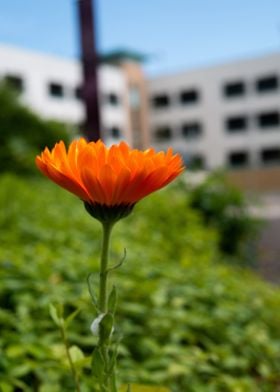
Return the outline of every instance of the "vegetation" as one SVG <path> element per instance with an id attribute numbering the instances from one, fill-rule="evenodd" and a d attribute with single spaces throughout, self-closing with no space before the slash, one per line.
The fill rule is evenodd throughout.
<path id="1" fill-rule="evenodd" d="M 189 194 L 191 207 L 200 212 L 206 225 L 217 229 L 219 236 L 219 247 L 222 253 L 228 258 L 234 258 L 234 262 L 240 262 L 244 264 L 251 264 L 255 263 L 252 259 L 253 244 L 261 224 L 261 222 L 248 214 L 248 201 L 242 192 L 227 181 L 224 173 L 218 171 L 210 175 L 200 184 L 194 187 Z"/>
<path id="2" fill-rule="evenodd" d="M 56 141 L 62 139 L 68 142 L 69 138 L 69 133 L 64 125 L 54 121 L 43 120 L 22 104 L 17 93 L 3 83 L 0 86 L 0 168 L 0 172 L 4 172 L 9 171 L 24 174 L 34 173 L 34 156 L 46 146 L 52 147 Z"/>
<path id="3" fill-rule="evenodd" d="M 137 205 L 133 214 L 117 225 L 113 235 L 112 264 L 122 259 L 123 248 L 127 248 L 127 256 L 123 266 L 114 275 L 120 296 L 117 323 L 124 334 L 119 347 L 120 364 L 119 373 L 123 382 L 169 386 L 173 392 L 189 391 L 194 392 L 276 392 L 280 384 L 280 291 L 263 282 L 246 269 L 222 263 L 219 245 L 220 238 L 217 226 L 205 224 L 201 213 L 190 208 L 191 198 L 184 185 L 177 182 L 174 186 L 148 198 Z M 37 178 L 24 179 L 6 174 L 0 180 L 0 225 L 1 229 L 0 268 L 0 390 L 7 392 L 23 391 L 56 392 L 73 390 L 73 385 L 59 331 L 49 314 L 49 304 L 63 305 L 65 318 L 78 308 L 79 312 L 67 328 L 68 339 L 78 371 L 83 375 L 83 392 L 92 390 L 88 357 L 96 341 L 89 328 L 94 316 L 94 308 L 90 303 L 86 280 L 88 273 L 97 271 L 101 227 L 84 210 L 79 200 L 52 184 Z"/>

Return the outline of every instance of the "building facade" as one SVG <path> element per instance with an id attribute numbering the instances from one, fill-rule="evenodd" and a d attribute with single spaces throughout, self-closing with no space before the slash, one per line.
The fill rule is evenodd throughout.
<path id="1" fill-rule="evenodd" d="M 182 153 L 187 163 L 191 166 L 209 169 L 220 167 L 237 168 L 249 168 L 266 167 L 280 163 L 280 54 L 272 54 L 248 60 L 238 61 L 227 64 L 154 78 L 149 80 L 150 109 L 149 117 L 151 142 L 156 148 L 164 149 L 171 145 L 177 151 Z"/>
<path id="2" fill-rule="evenodd" d="M 250 169 L 275 166 L 280 164 L 280 54 L 273 54 L 226 64 L 147 79 L 137 58 L 131 58 L 124 53 L 117 53 L 107 56 L 106 62 L 101 63 L 98 71 L 99 81 L 99 95 L 102 129 L 102 136 L 108 144 L 124 139 L 132 146 L 144 149 L 151 145 L 158 149 L 165 149 L 171 146 L 182 155 L 189 166 L 205 169 L 211 169 L 219 167 Z M 82 70 L 79 61 L 69 60 L 4 45 L 0 45 L 0 79 L 5 79 L 17 89 L 23 102 L 44 118 L 57 120 L 77 126 L 84 122 L 85 113 L 81 97 Z"/>
<path id="3" fill-rule="evenodd" d="M 79 62 L 74 60 L 68 60 L 4 45 L 0 45 L 0 79 L 5 80 L 19 92 L 21 101 L 42 117 L 57 120 L 69 124 L 78 126 L 84 122 L 85 112 L 81 97 L 82 70 Z M 132 132 L 131 109 L 129 91 L 131 77 L 128 77 L 128 72 L 119 65 L 115 64 L 101 64 L 98 71 L 100 112 L 102 128 L 102 135 L 108 144 L 125 139 L 128 143 L 133 144 L 135 136 Z M 138 147 L 145 148 L 146 138 L 138 137 Z M 128 69 L 138 69 L 140 65 L 132 63 Z M 147 102 L 147 98 L 141 100 L 137 107 L 143 102 Z M 134 132 L 143 133 L 141 127 Z M 137 84 L 138 80 L 144 81 L 139 77 L 133 82 Z"/>

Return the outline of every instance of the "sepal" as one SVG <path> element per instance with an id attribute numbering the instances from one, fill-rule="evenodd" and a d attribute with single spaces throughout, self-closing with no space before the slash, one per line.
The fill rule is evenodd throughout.
<path id="1" fill-rule="evenodd" d="M 134 204 L 125 205 L 125 204 L 116 205 L 112 206 L 108 206 L 103 204 L 93 203 L 84 202 L 84 205 L 87 212 L 93 217 L 103 223 L 114 223 L 121 219 L 122 219 L 128 216 L 132 211 L 134 207 Z"/>

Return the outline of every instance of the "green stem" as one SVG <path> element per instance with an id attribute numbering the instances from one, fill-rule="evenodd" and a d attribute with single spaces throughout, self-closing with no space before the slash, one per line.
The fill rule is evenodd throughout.
<path id="1" fill-rule="evenodd" d="M 100 313 L 106 313 L 108 306 L 107 280 L 108 274 L 108 266 L 110 239 L 111 232 L 113 227 L 113 223 L 109 222 L 103 222 L 103 232 L 102 249 L 100 263 L 100 275 L 99 298 L 99 307 Z M 104 342 L 100 339 L 99 343 L 100 347 L 105 363 L 105 370 L 108 374 L 109 366 L 109 348 L 110 343 Z M 115 375 L 115 369 L 113 369 L 112 374 L 106 379 L 105 384 L 105 391 L 115 392 L 117 391 Z"/>
<path id="2" fill-rule="evenodd" d="M 103 225 L 103 233 L 102 250 L 100 264 L 100 279 L 99 302 L 99 308 L 101 313 L 106 313 L 107 309 L 107 287 L 108 265 L 108 257 L 109 253 L 110 237 L 111 231 L 113 226 L 112 223 L 104 222 Z"/>
<path id="3" fill-rule="evenodd" d="M 80 386 L 79 377 L 78 375 L 70 353 L 69 346 L 66 334 L 65 328 L 62 324 L 61 328 L 60 326 L 61 334 L 65 348 L 67 357 L 70 367 L 73 378 L 75 383 L 75 387 L 77 392 L 81 392 Z"/>
<path id="4" fill-rule="evenodd" d="M 117 388 L 116 377 L 115 370 L 114 368 L 111 378 L 111 391 L 113 392 L 117 392 Z"/>

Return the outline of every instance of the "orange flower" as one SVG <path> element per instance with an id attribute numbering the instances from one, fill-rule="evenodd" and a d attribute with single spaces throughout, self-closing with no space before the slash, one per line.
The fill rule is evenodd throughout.
<path id="1" fill-rule="evenodd" d="M 111 212 L 115 216 L 120 209 L 130 212 L 136 202 L 151 193 L 167 185 L 183 171 L 183 165 L 181 157 L 170 149 L 166 153 L 162 152 L 157 153 L 152 149 L 142 151 L 132 149 L 124 142 L 107 148 L 102 141 L 94 142 L 88 142 L 82 138 L 72 142 L 67 151 L 63 142 L 58 142 L 51 151 L 47 148 L 36 159 L 36 163 L 41 172 L 57 184 L 71 192 L 83 200 L 89 212 L 100 220 L 107 219 L 99 214 Z"/>

